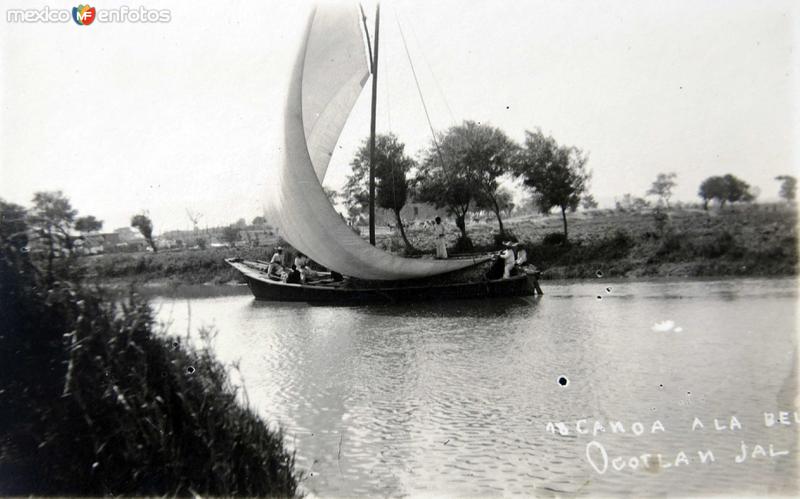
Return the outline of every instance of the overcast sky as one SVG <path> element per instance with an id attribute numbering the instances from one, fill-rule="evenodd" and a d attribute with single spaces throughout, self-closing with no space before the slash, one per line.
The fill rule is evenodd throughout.
<path id="1" fill-rule="evenodd" d="M 431 138 L 397 29 L 401 22 L 435 127 L 440 130 L 467 118 L 497 126 L 519 141 L 527 129 L 541 128 L 560 142 L 582 148 L 590 154 L 591 192 L 606 206 L 626 192 L 642 196 L 658 172 L 678 173 L 677 199 L 695 201 L 698 184 L 708 175 L 732 173 L 760 188 L 762 201 L 777 198 L 776 174 L 798 174 L 798 53 L 792 51 L 800 35 L 798 2 L 710 1 L 394 1 L 382 1 L 378 129 L 396 133 L 414 154 Z M 129 5 L 171 9 L 170 24 L 13 24 L 6 21 L 7 8 L 72 8 L 75 3 L 2 0 L 1 40 L 0 198 L 27 205 L 35 191 L 62 189 L 80 212 L 106 220 L 106 229 L 127 225 L 132 214 L 148 209 L 158 231 L 191 227 L 185 209 L 204 214 L 200 225 L 220 225 L 261 214 L 265 192 L 265 164 L 276 159 L 273 129 L 281 126 L 286 83 L 295 45 L 304 28 L 309 5 L 295 2 L 146 2 Z M 369 132 L 369 84 L 351 114 L 325 181 L 328 186 L 340 187 L 356 146 Z M 374 3 L 363 2 L 370 14 Z"/>

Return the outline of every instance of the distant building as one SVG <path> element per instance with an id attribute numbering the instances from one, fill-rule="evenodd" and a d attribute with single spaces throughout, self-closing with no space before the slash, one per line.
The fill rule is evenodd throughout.
<path id="1" fill-rule="evenodd" d="M 164 237 L 160 236 L 155 238 L 156 245 L 159 250 L 164 249 L 170 249 L 177 248 L 181 246 L 177 240 Z"/>
<path id="2" fill-rule="evenodd" d="M 76 239 L 75 243 L 81 253 L 91 255 L 107 253 L 124 252 L 138 252 L 147 250 L 149 246 L 143 237 L 128 240 L 124 240 L 120 233 L 116 231 L 109 233 L 94 233 L 84 235 Z"/>
<path id="3" fill-rule="evenodd" d="M 114 233 L 118 235 L 121 242 L 126 242 L 135 240 L 139 240 L 144 239 L 139 232 L 135 231 L 130 227 L 122 227 L 114 229 Z"/>
<path id="4" fill-rule="evenodd" d="M 116 245 L 116 251 L 121 252 L 138 252 L 147 251 L 152 249 L 143 238 L 135 240 L 124 241 Z"/>
<path id="5" fill-rule="evenodd" d="M 120 235 L 115 232 L 110 233 L 95 233 L 86 235 L 77 241 L 82 241 L 81 246 L 83 252 L 87 254 L 97 254 L 117 251 L 121 241 Z"/>

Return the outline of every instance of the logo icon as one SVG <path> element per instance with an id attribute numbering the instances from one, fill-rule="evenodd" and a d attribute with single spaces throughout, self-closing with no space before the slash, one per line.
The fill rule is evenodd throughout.
<path id="1" fill-rule="evenodd" d="M 72 16 L 75 22 L 80 25 L 89 25 L 93 23 L 95 19 L 96 15 L 96 9 L 87 5 L 80 5 L 77 7 L 73 7 L 72 12 Z"/>

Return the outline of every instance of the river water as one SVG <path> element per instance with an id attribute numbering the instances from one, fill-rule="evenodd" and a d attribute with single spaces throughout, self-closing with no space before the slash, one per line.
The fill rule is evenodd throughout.
<path id="1" fill-rule="evenodd" d="M 542 298 L 352 307 L 331 307 L 255 302 L 245 288 L 226 296 L 154 298 L 160 319 L 177 335 L 203 326 L 216 328 L 215 350 L 223 362 L 238 361 L 251 406 L 271 422 L 285 428 L 287 445 L 296 451 L 298 467 L 307 473 L 302 487 L 314 495 L 629 495 L 763 494 L 796 490 L 800 418 L 797 394 L 797 282 L 791 279 L 620 282 L 598 279 L 593 281 L 546 283 Z"/>

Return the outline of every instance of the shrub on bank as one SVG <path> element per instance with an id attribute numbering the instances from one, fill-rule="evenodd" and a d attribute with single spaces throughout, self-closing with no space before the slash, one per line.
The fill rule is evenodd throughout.
<path id="1" fill-rule="evenodd" d="M 457 254 L 460 253 L 468 253 L 474 251 L 475 247 L 474 243 L 468 236 L 466 237 L 459 235 L 453 247 L 449 250 L 449 253 Z"/>
<path id="2" fill-rule="evenodd" d="M 100 289 L 90 289 L 79 284 L 65 272 L 52 278 L 44 276 L 21 246 L 10 241 L 5 230 L 0 230 L 0 426 L 4 430 L 0 446 L 0 495 L 248 495 L 297 495 L 294 456 L 284 449 L 281 433 L 269 430 L 262 418 L 237 402 L 237 392 L 229 380 L 228 370 L 215 359 L 209 347 L 197 349 L 164 333 L 155 322 L 150 306 L 134 294 L 119 303 L 109 300 Z"/>
<path id="3" fill-rule="evenodd" d="M 563 246 L 568 242 L 567 239 L 562 232 L 553 232 L 545 235 L 541 243 L 546 246 Z"/>
<path id="4" fill-rule="evenodd" d="M 609 260 L 625 258 L 633 247 L 635 243 L 628 231 L 618 228 L 611 235 L 604 238 L 592 246 L 590 253 L 590 257 L 596 259 Z"/>
<path id="5" fill-rule="evenodd" d="M 736 239 L 728 230 L 723 230 L 716 233 L 711 237 L 699 240 L 692 243 L 692 249 L 696 256 L 713 259 L 727 255 L 733 258 L 741 258 L 745 252 Z"/>
<path id="6" fill-rule="evenodd" d="M 497 232 L 492 233 L 493 246 L 492 250 L 499 250 L 503 248 L 503 243 L 508 242 L 519 242 L 519 239 L 515 233 L 511 230 L 505 229 L 503 233 Z"/>
<path id="7" fill-rule="evenodd" d="M 551 233 L 546 235 L 541 244 L 529 244 L 529 257 L 534 264 L 546 267 L 557 265 L 579 265 L 585 263 L 603 263 L 625 258 L 634 246 L 634 241 L 628 232 L 622 229 L 618 229 L 603 237 L 590 240 L 576 240 L 563 244 L 558 241 L 563 241 L 563 233 Z"/>

